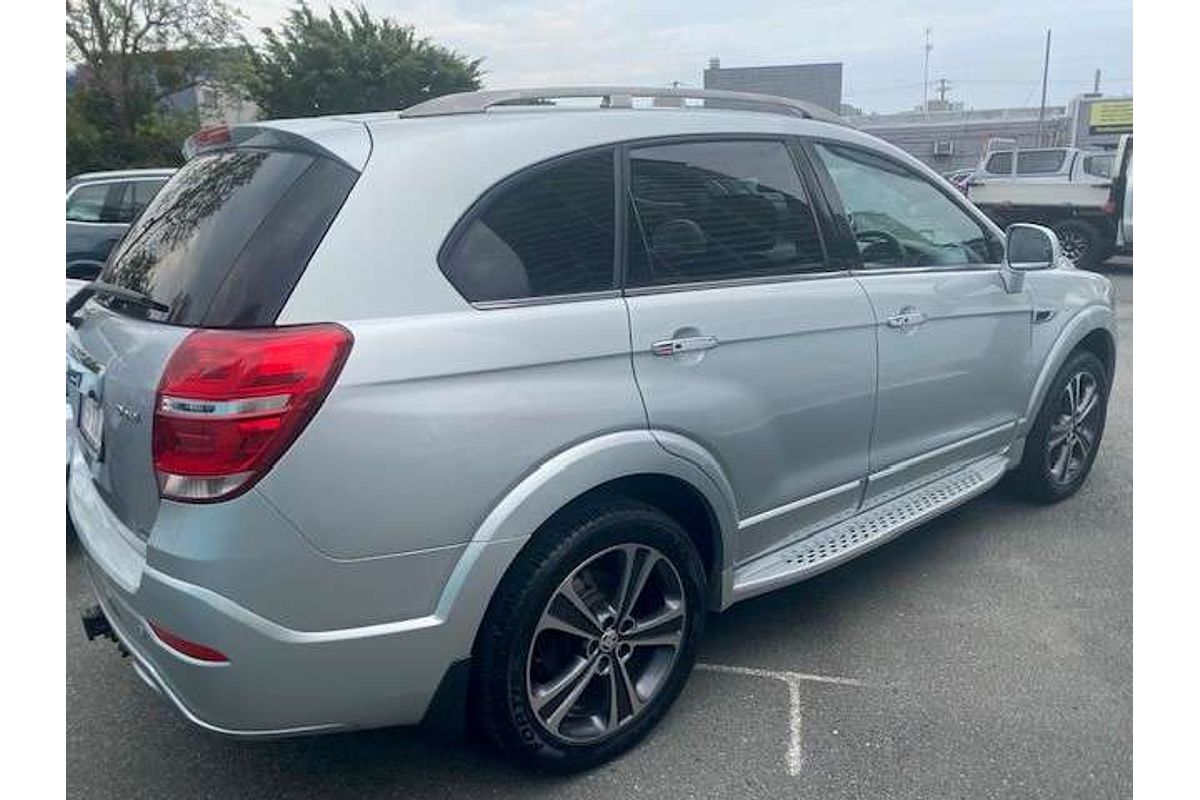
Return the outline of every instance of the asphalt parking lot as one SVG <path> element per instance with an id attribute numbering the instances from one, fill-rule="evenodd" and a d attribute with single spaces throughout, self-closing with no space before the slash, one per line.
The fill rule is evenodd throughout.
<path id="1" fill-rule="evenodd" d="M 1091 478 L 1077 496 L 1055 507 L 1034 507 L 994 491 L 864 557 L 806 583 L 741 604 L 711 620 L 697 670 L 673 711 L 646 741 L 623 759 L 586 774 L 565 778 L 523 774 L 474 744 L 440 741 L 419 730 L 386 730 L 267 742 L 225 740 L 193 728 L 141 683 L 112 646 L 85 642 L 77 610 L 90 602 L 76 541 L 67 537 L 67 785 L 69 798 L 191 798 L 634 797 L 973 798 L 1111 798 L 1131 795 L 1132 467 L 1132 263 L 1118 258 L 1102 268 L 1117 284 L 1122 339 L 1106 434 Z"/>

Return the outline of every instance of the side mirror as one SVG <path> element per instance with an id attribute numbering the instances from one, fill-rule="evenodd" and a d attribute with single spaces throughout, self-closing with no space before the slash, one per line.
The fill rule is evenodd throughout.
<path id="1" fill-rule="evenodd" d="M 1006 233 L 1006 265 L 1011 269 L 1017 271 L 1030 271 L 1050 268 L 1056 265 L 1063 256 L 1061 246 L 1055 233 L 1047 227 L 1033 224 L 1018 223 L 1008 226 Z"/>
<path id="2" fill-rule="evenodd" d="M 1053 268 L 1063 257 L 1061 247 L 1056 235 L 1051 229 L 1039 225 L 1022 223 L 1017 223 L 1009 226 L 1006 231 L 1005 257 L 1001 270 L 1001 276 L 1007 293 L 1019 293 L 1023 288 L 1025 272 Z"/>

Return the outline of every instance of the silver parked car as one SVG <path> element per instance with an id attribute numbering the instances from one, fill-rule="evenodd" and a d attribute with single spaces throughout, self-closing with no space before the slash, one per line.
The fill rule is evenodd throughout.
<path id="1" fill-rule="evenodd" d="M 140 676 L 198 726 L 231 735 L 266 736 L 417 723 L 471 723 L 510 756 L 555 770 L 588 767 L 627 749 L 662 718 L 688 678 L 707 613 L 829 569 L 1007 480 L 1032 499 L 1066 499 L 1085 481 L 1101 441 L 1115 353 L 1111 284 L 1070 267 L 1047 229 L 1015 225 L 1005 234 L 923 164 L 817 108 L 785 99 L 717 92 L 599 87 L 481 92 L 443 97 L 401 112 L 250 124 L 204 132 L 189 143 L 189 158 L 118 246 L 100 279 L 69 303 L 69 382 L 79 430 L 70 470 L 69 505 L 99 603 L 83 615 L 88 634 L 119 639 Z M 761 110 L 641 107 L 632 97 L 693 97 Z M 600 109 L 514 104 L 563 96 L 604 97 Z"/>
<path id="2" fill-rule="evenodd" d="M 98 276 L 109 253 L 135 219 L 174 172 L 173 168 L 157 169 L 134 169 L 80 174 L 66 180 L 66 274 L 69 288 L 71 280 L 91 280 Z"/>

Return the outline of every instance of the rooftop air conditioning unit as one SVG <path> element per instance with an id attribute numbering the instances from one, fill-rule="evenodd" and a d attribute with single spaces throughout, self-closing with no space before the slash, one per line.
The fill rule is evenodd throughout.
<path id="1" fill-rule="evenodd" d="M 933 156 L 952 156 L 954 153 L 954 144 L 953 140 L 941 140 L 933 142 Z"/>

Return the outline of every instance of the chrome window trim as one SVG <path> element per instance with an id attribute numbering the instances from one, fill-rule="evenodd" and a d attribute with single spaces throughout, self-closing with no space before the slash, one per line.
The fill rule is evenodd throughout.
<path id="1" fill-rule="evenodd" d="M 620 298 L 621 294 L 620 289 L 607 289 L 598 291 L 556 295 L 552 295 L 473 302 L 468 301 L 470 306 L 477 310 L 490 310 L 560 304 L 585 301 Z"/>
<path id="2" fill-rule="evenodd" d="M 927 273 L 964 273 L 977 274 L 983 272 L 994 272 L 998 274 L 1002 271 L 1002 265 L 992 263 L 973 265 L 966 264 L 948 265 L 939 265 L 915 267 L 896 267 L 880 268 L 858 267 L 848 271 L 858 278 L 889 275 L 909 275 Z"/>
<path id="3" fill-rule="evenodd" d="M 755 276 L 683 283 L 633 287 L 625 288 L 624 296 L 632 297 L 665 293 L 708 290 L 713 289 L 789 283 L 825 279 L 853 277 L 851 272 L 846 270 L 830 270 L 817 272 L 762 276 Z"/>

